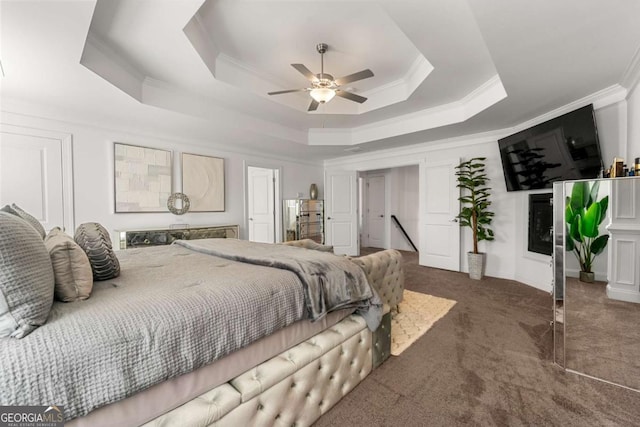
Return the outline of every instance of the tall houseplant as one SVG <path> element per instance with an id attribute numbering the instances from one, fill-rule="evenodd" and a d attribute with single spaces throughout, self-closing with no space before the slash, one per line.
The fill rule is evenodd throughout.
<path id="1" fill-rule="evenodd" d="M 495 213 L 488 210 L 491 203 L 489 199 L 491 189 L 487 186 L 488 178 L 485 171 L 485 157 L 477 157 L 461 163 L 456 167 L 456 174 L 458 183 L 457 187 L 461 188 L 462 193 L 459 199 L 461 206 L 461 211 L 457 217 L 460 221 L 460 226 L 471 227 L 473 239 L 473 252 L 468 252 L 469 266 L 469 274 L 472 279 L 478 280 L 482 278 L 485 261 L 485 254 L 478 251 L 478 242 L 484 240 L 490 241 L 494 239 L 493 231 L 489 226 Z"/>
<path id="2" fill-rule="evenodd" d="M 595 180 L 591 186 L 588 182 L 577 182 L 573 184 L 571 196 L 566 199 L 565 220 L 567 225 L 566 250 L 574 253 L 580 265 L 580 281 L 593 282 L 594 278 L 592 266 L 596 256 L 603 252 L 608 243 L 609 235 L 605 234 L 600 235 L 599 227 L 606 217 L 609 199 L 607 195 L 600 200 L 596 200 L 598 195 L 600 182 Z"/>

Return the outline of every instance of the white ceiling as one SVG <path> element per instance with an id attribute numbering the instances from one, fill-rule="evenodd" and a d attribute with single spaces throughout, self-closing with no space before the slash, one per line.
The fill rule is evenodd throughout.
<path id="1" fill-rule="evenodd" d="M 44 114 L 69 117 L 106 127 L 131 128 L 215 144 L 224 144 L 295 158 L 331 158 L 350 154 L 354 146 L 364 151 L 395 147 L 512 127 L 604 89 L 620 88 L 640 44 L 640 2 L 632 0 L 568 0 L 558 1 L 492 0 L 385 0 L 371 1 L 305 0 L 283 1 L 259 0 L 107 0 L 41 1 L 1 1 L 0 58 L 6 76 L 0 79 L 0 94 L 3 105 L 37 104 Z M 370 68 L 376 76 L 347 85 L 350 91 L 370 98 L 362 105 L 338 98 L 308 114 L 308 93 L 268 96 L 265 92 L 309 86 L 307 80 L 289 64 L 302 63 L 315 73 L 320 72 L 320 58 L 314 46 L 322 41 L 330 46 L 325 56 L 325 71 L 337 77 Z"/>

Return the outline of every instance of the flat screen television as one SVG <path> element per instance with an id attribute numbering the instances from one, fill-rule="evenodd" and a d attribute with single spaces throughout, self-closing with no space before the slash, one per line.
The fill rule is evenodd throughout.
<path id="1" fill-rule="evenodd" d="M 552 188 L 552 182 L 577 179 L 590 179 L 598 177 L 603 166 L 593 105 L 586 106 L 504 138 L 498 140 L 507 190 L 512 191 Z"/>

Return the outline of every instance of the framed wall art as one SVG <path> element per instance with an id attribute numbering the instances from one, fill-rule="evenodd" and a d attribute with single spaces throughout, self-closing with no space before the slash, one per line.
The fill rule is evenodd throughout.
<path id="1" fill-rule="evenodd" d="M 183 153 L 182 156 L 182 192 L 188 196 L 190 201 L 190 212 L 220 212 L 225 211 L 225 182 L 224 159 L 214 157 Z"/>
<path id="2" fill-rule="evenodd" d="M 167 201 L 172 192 L 172 168 L 171 151 L 120 143 L 115 142 L 114 148 L 115 213 L 136 212 L 167 212 Z"/>

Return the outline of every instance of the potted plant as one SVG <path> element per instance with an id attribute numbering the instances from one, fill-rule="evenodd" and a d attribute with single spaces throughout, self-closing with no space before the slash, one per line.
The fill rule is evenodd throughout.
<path id="1" fill-rule="evenodd" d="M 457 187 L 461 188 L 463 192 L 459 198 L 461 205 L 461 211 L 457 217 L 460 221 L 460 226 L 471 227 L 473 239 L 473 251 L 468 253 L 469 275 L 471 279 L 481 280 L 484 274 L 485 254 L 478 251 L 478 242 L 484 240 L 490 241 L 494 239 L 493 231 L 488 227 L 491 223 L 494 213 L 488 210 L 491 203 L 489 199 L 491 189 L 486 185 L 489 180 L 485 171 L 484 157 L 477 157 L 461 163 L 456 167 L 456 174 L 458 183 Z"/>
<path id="2" fill-rule="evenodd" d="M 567 225 L 566 240 L 566 251 L 573 251 L 580 265 L 580 280 L 586 282 L 594 282 L 592 267 L 595 257 L 604 251 L 608 242 L 609 234 L 600 235 L 599 227 L 606 217 L 608 205 L 608 195 L 598 201 L 596 200 L 598 195 L 600 182 L 595 180 L 591 186 L 589 182 L 574 182 L 571 195 L 566 201 L 565 220 Z"/>

